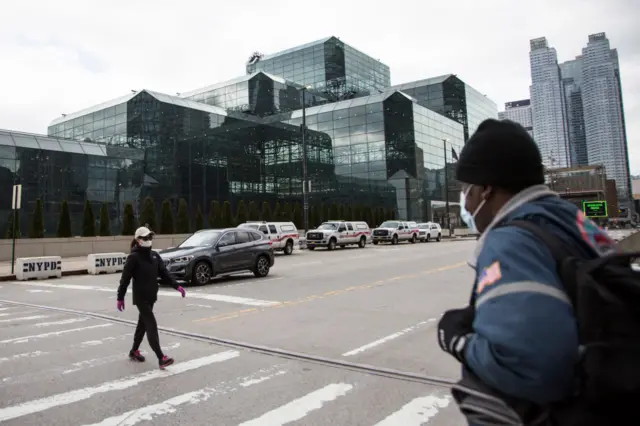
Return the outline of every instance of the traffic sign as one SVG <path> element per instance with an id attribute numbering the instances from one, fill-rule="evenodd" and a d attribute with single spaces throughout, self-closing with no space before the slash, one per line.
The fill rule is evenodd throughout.
<path id="1" fill-rule="evenodd" d="M 608 217 L 607 202 L 605 201 L 583 201 L 583 211 L 586 216 L 590 218 Z"/>
<path id="2" fill-rule="evenodd" d="M 21 199 L 22 185 L 20 184 L 15 184 L 17 185 L 13 185 L 12 202 L 12 210 L 19 210 L 21 207 Z"/>

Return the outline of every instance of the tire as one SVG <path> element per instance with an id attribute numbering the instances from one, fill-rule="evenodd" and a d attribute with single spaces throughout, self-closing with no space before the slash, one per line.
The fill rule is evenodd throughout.
<path id="1" fill-rule="evenodd" d="M 440 242 L 442 237 L 441 233 L 439 233 L 437 238 L 436 241 L 439 242 Z"/>
<path id="2" fill-rule="evenodd" d="M 201 286 L 209 283 L 213 276 L 213 272 L 211 266 L 205 261 L 199 261 L 194 267 L 191 278 L 190 283 Z"/>
<path id="3" fill-rule="evenodd" d="M 380 243 L 377 241 L 373 241 L 373 245 L 377 245 Z"/>
<path id="4" fill-rule="evenodd" d="M 359 241 L 358 246 L 360 248 L 365 248 L 366 244 L 366 239 L 365 237 L 361 237 Z"/>
<path id="5" fill-rule="evenodd" d="M 393 245 L 397 245 L 398 243 L 398 238 L 397 234 L 395 235 L 393 235 L 391 243 Z"/>
<path id="6" fill-rule="evenodd" d="M 270 268 L 269 261 L 266 255 L 260 255 L 256 260 L 256 264 L 254 268 L 253 272 L 256 277 L 261 278 L 265 277 L 269 274 Z"/>
<path id="7" fill-rule="evenodd" d="M 284 250 L 283 250 L 285 255 L 291 255 L 293 252 L 293 241 L 291 240 L 287 240 Z"/>
<path id="8" fill-rule="evenodd" d="M 417 237 L 415 233 L 412 236 L 412 237 L 410 241 L 413 245 L 414 244 L 417 242 Z"/>
<path id="9" fill-rule="evenodd" d="M 336 246 L 337 243 L 335 238 L 331 238 L 329 242 L 327 247 L 329 251 L 335 250 Z"/>
<path id="10" fill-rule="evenodd" d="M 428 243 L 430 242 L 430 234 L 431 233 L 427 234 L 425 242 Z"/>

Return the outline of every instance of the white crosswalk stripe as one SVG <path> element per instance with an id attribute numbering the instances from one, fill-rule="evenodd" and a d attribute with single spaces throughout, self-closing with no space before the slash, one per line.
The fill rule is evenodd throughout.
<path id="1" fill-rule="evenodd" d="M 176 363 L 163 370 L 158 369 L 156 358 L 145 339 L 141 352 L 148 358 L 146 363 L 129 362 L 127 354 L 133 335 L 131 327 L 96 319 L 36 310 L 30 317 L 12 315 L 14 322 L 0 322 L 0 393 L 7 396 L 0 403 L 0 422 L 9 424 L 35 424 L 105 426 L 129 426 L 147 424 L 166 426 L 178 424 L 223 424 L 246 426 L 272 426 L 302 424 L 367 424 L 379 426 L 455 425 L 446 418 L 452 405 L 447 389 L 424 390 L 424 386 L 412 384 L 410 391 L 389 397 L 389 387 L 379 381 L 383 378 L 300 363 L 249 352 L 226 349 L 196 341 L 161 334 L 162 349 L 166 354 L 175 355 Z M 403 386 L 402 382 L 395 381 L 390 386 Z"/>

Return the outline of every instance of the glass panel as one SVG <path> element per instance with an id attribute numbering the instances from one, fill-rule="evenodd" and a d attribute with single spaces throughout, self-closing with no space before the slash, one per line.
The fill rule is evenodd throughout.
<path id="1" fill-rule="evenodd" d="M 37 138 L 37 140 L 42 150 L 47 150 L 62 151 L 62 149 L 59 144 L 57 140 L 53 139 L 43 138 Z"/>
<path id="2" fill-rule="evenodd" d="M 80 153 L 84 154 L 84 152 L 78 142 L 64 141 L 59 141 L 60 144 L 63 150 L 63 151 L 67 152 L 76 153 Z"/>
<path id="3" fill-rule="evenodd" d="M 107 154 L 101 149 L 99 145 L 84 143 L 80 144 L 85 152 L 86 153 L 90 155 L 94 155 L 103 156 Z"/>
<path id="4" fill-rule="evenodd" d="M 11 146 L 15 146 L 15 141 L 14 143 L 12 136 L 7 133 L 0 132 L 0 145 Z"/>
<path id="5" fill-rule="evenodd" d="M 29 136 L 13 134 L 13 138 L 16 144 L 16 146 L 36 149 L 40 149 L 40 148 L 34 136 Z"/>

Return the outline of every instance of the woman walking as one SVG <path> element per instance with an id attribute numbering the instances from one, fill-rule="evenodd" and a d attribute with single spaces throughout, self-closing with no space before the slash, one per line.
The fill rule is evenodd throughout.
<path id="1" fill-rule="evenodd" d="M 139 347 L 146 332 L 148 341 L 152 349 L 158 358 L 160 369 L 173 364 L 174 360 L 163 354 L 159 341 L 159 336 L 156 319 L 153 313 L 153 306 L 157 300 L 158 290 L 158 278 L 170 285 L 185 297 L 186 292 L 171 276 L 167 270 L 159 254 L 151 250 L 154 233 L 146 227 L 141 227 L 136 230 L 134 239 L 131 245 L 131 251 L 125 263 L 117 293 L 117 310 L 124 311 L 124 298 L 131 279 L 133 278 L 133 303 L 138 308 L 139 314 L 138 322 L 134 335 L 133 345 L 129 355 L 130 359 L 141 362 L 145 362 L 145 357 L 140 354 Z"/>

